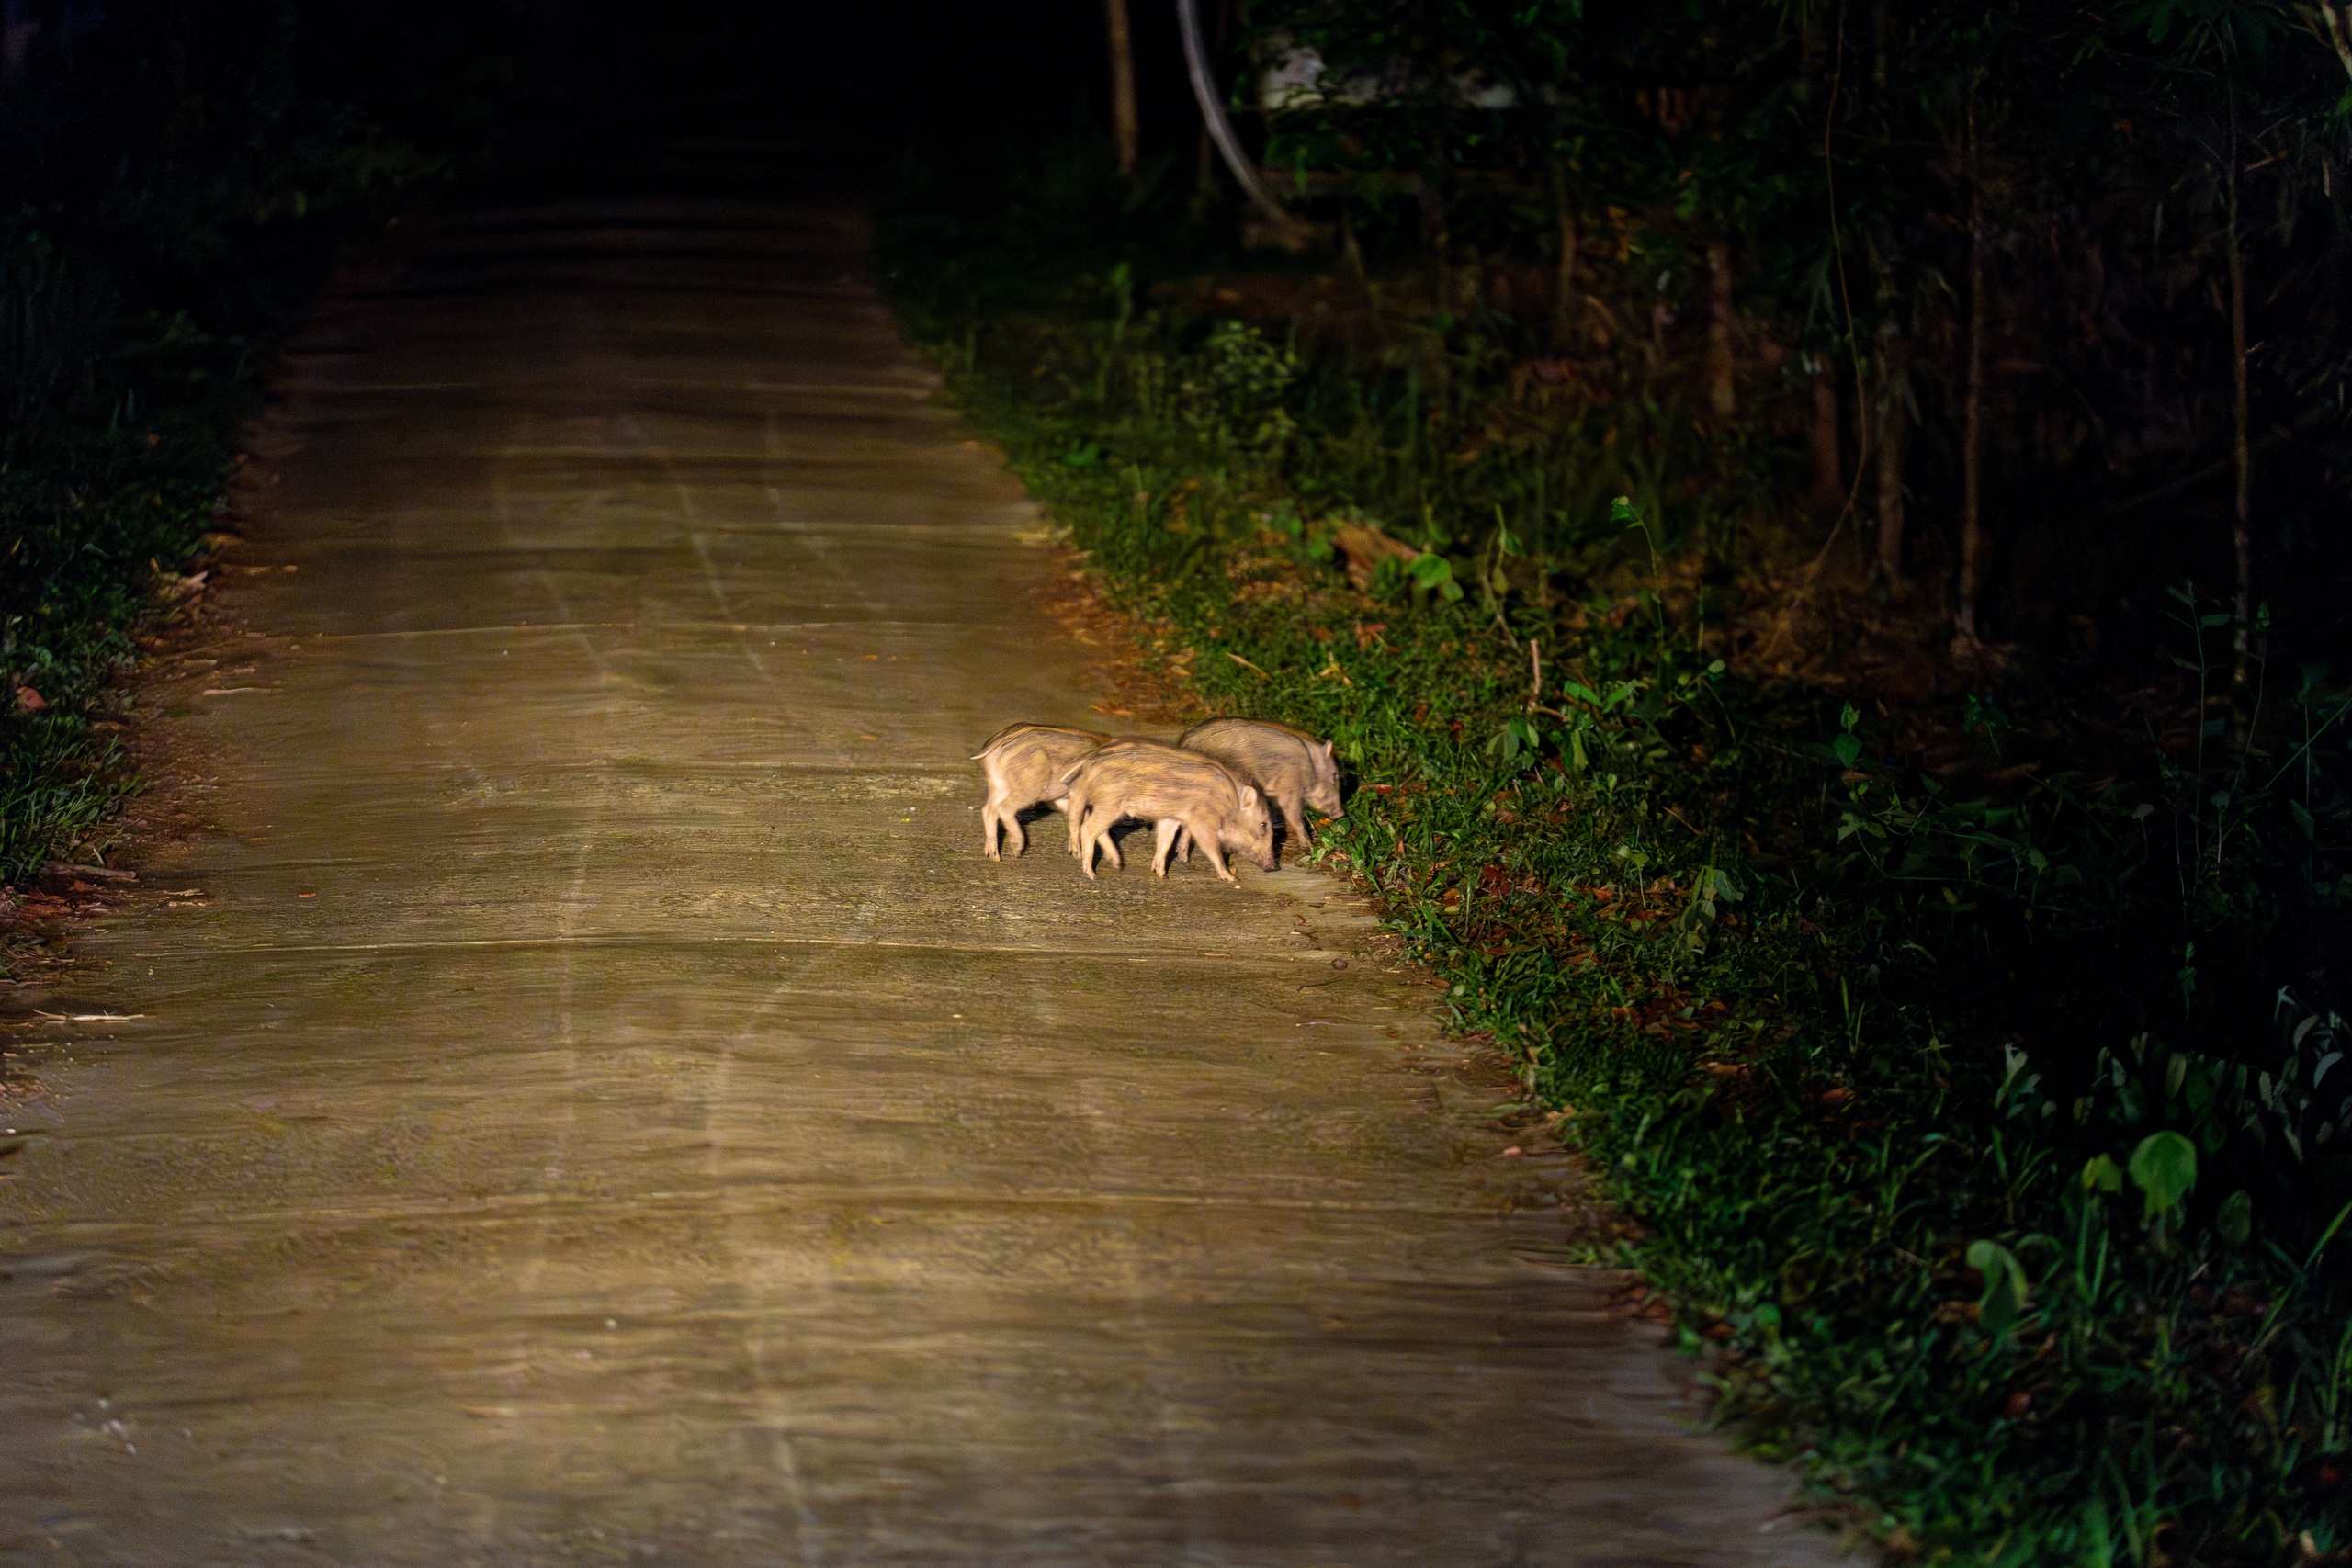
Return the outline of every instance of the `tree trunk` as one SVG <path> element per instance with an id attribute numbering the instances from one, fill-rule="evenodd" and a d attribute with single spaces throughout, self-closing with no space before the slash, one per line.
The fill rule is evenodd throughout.
<path id="1" fill-rule="evenodd" d="M 1847 479 L 1843 469 L 1839 425 L 1841 412 L 1834 367 L 1826 360 L 1816 362 L 1812 377 L 1812 411 L 1806 434 L 1812 473 L 1810 499 L 1815 509 L 1826 512 L 1841 507 L 1847 495 Z"/>
<path id="2" fill-rule="evenodd" d="M 1554 349 L 1564 352 L 1569 347 L 1575 319 L 1578 232 L 1574 212 L 1568 202 L 1566 170 L 1556 160 L 1552 168 L 1553 186 L 1559 250 L 1555 266 L 1555 297 L 1551 335 Z"/>
<path id="3" fill-rule="evenodd" d="M 1447 219 L 1447 205 L 1443 196 L 1432 184 L 1423 183 L 1415 193 L 1420 219 L 1421 238 L 1429 254 L 1431 270 L 1431 296 L 1439 310 L 1450 312 L 1454 309 L 1454 282 L 1449 262 L 1451 238 Z"/>
<path id="4" fill-rule="evenodd" d="M 1112 107 L 1118 169 L 1123 175 L 1133 175 L 1139 156 L 1139 130 L 1128 6 L 1125 0 L 1104 0 L 1108 36 Z"/>
<path id="5" fill-rule="evenodd" d="M 1982 421 L 1984 381 L 1984 332 L 1985 310 L 1984 271 L 1984 220 L 1976 169 L 1976 152 L 1972 105 L 1969 114 L 1967 152 L 1971 223 L 1967 269 L 1968 320 L 1962 448 L 1962 556 L 1956 626 L 1961 637 L 1973 641 L 1979 635 L 1978 619 L 1986 554 L 1982 518 Z"/>
<path id="6" fill-rule="evenodd" d="M 1736 367 L 1733 349 L 1734 340 L 1733 272 L 1728 245 L 1719 242 L 1709 246 L 1706 254 L 1709 271 L 1709 310 L 1705 372 L 1710 406 L 1717 416 L 1728 420 L 1736 411 Z"/>
<path id="7" fill-rule="evenodd" d="M 1343 198 L 1340 207 L 1339 220 L 1342 267 L 1350 281 L 1362 292 L 1368 303 L 1376 303 L 1374 288 L 1370 278 L 1352 217 L 1353 201 Z"/>
<path id="8" fill-rule="evenodd" d="M 2233 685 L 2241 724 L 2249 707 L 2253 572 L 2250 421 L 2245 276 L 2239 220 L 2239 193 L 2233 107 L 2227 178 L 2227 239 L 2226 253 L 2232 350 L 2234 493 L 2233 536 L 2235 570 L 2233 647 Z"/>
<path id="9" fill-rule="evenodd" d="M 1899 590 L 1905 582 L 1905 507 L 1903 477 L 1908 434 L 1906 359 L 1899 310 L 1900 299 L 1892 259 L 1873 247 L 1877 320 L 1872 367 L 1872 389 L 1868 408 L 1858 410 L 1858 420 L 1867 428 L 1868 454 L 1859 461 L 1866 469 L 1875 456 L 1877 539 L 1877 562 L 1881 580 L 1890 591 Z"/>
<path id="10" fill-rule="evenodd" d="M 1877 452 L 1878 563 L 1882 580 L 1892 590 L 1903 586 L 1905 522 L 1904 471 L 1908 433 L 1906 389 L 1903 373 L 1893 354 L 1884 355 L 1880 376 Z"/>
<path id="11" fill-rule="evenodd" d="M 1889 56 L 1892 28 L 1888 0 L 1873 0 L 1871 10 L 1872 45 L 1872 107 L 1883 111 L 1886 106 Z"/>

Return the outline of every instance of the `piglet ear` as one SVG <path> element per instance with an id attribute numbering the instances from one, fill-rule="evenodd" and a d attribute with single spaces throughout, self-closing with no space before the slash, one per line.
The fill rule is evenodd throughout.
<path id="1" fill-rule="evenodd" d="M 1322 742 L 1320 748 L 1325 758 L 1329 761 L 1333 755 L 1335 742 L 1329 740 Z"/>
<path id="2" fill-rule="evenodd" d="M 1253 785 L 1242 784 L 1239 793 L 1239 803 L 1245 808 L 1257 805 L 1261 799 L 1260 793 Z"/>

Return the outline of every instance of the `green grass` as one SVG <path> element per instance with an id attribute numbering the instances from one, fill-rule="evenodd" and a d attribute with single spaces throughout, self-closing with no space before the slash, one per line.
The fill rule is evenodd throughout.
<path id="1" fill-rule="evenodd" d="M 7 550 L 12 569 L 0 592 L 0 664 L 11 688 L 28 686 L 47 704 L 45 712 L 0 721 L 0 881 L 19 879 L 47 858 L 101 852 L 115 806 L 140 786 L 111 732 L 93 727 L 124 712 L 129 694 L 113 688 L 114 677 L 136 660 L 133 628 L 165 610 L 167 570 L 187 561 L 220 500 L 229 433 L 209 419 L 182 415 L 155 429 L 79 430 L 60 437 L 12 440 L 0 462 L 0 549 Z"/>
<path id="2" fill-rule="evenodd" d="M 1453 1022 L 1494 1041 L 1635 1223 L 1608 1251 L 1672 1293 L 1686 1346 L 1708 1353 L 1724 1418 L 1759 1453 L 1786 1460 L 1900 1552 L 1953 1563 L 2287 1563 L 2351 1548 L 2342 1473 L 2352 1467 L 2352 1288 L 2343 1235 L 2352 1073 L 2331 1059 L 2341 1027 L 2304 959 L 2341 929 L 2345 896 L 2329 845 L 2346 842 L 2345 696 L 2319 671 L 2270 696 L 2251 743 L 2160 752 L 2102 790 L 2055 769 L 1995 792 L 1951 789 L 1896 754 L 1892 727 L 1828 692 L 1746 681 L 1708 656 L 1701 600 L 1674 588 L 1632 474 L 1681 509 L 1678 552 L 1713 504 L 1677 481 L 1670 417 L 1610 441 L 1574 426 L 1466 464 L 1456 457 L 1499 390 L 1477 344 L 1450 350 L 1442 401 L 1385 402 L 1395 369 L 1295 354 L 1262 333 L 1139 309 L 1130 266 L 1152 265 L 1146 224 L 1038 253 L 1036 221 L 994 251 L 990 220 L 911 185 L 881 241 L 910 324 L 933 346 L 956 393 L 1207 705 L 1297 723 L 1337 740 L 1352 794 L 1317 853 L 1362 885 L 1446 982 Z M 1429 549 L 1356 592 L 1333 559 L 1339 528 L 1367 515 Z M 1988 771 L 2018 738 L 1983 699 L 1970 732 Z M 2178 643 L 2192 666 L 2211 634 L 2190 600 Z M 1549 495 L 1537 526 L 1517 521 L 1504 492 Z"/>

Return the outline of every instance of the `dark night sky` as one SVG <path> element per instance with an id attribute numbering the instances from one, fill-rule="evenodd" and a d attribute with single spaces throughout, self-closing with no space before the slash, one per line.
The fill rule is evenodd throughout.
<path id="1" fill-rule="evenodd" d="M 876 0 L 870 4 L 764 6 L 704 0 L 664 14 L 664 25 L 697 39 L 704 70 L 670 84 L 715 105 L 729 101 L 796 120 L 820 119 L 854 132 L 879 151 L 894 151 L 908 137 L 986 136 L 1010 124 L 1059 129 L 1080 113 L 1099 115 L 1104 96 L 1103 9 L 1098 0 L 1019 0 L 1011 4 L 948 4 L 934 0 Z M 1148 128 L 1170 135 L 1188 135 L 1193 116 L 1182 73 L 1171 0 L 1132 0 L 1138 75 Z M 623 36 L 654 12 L 616 18 Z M 654 98 L 671 95 L 646 82 Z"/>

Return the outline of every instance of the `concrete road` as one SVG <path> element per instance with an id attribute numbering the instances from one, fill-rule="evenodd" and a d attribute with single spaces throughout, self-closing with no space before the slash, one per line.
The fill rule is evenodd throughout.
<path id="1" fill-rule="evenodd" d="M 1503 1156 L 1494 1072 L 1440 1039 L 1428 987 L 1364 947 L 1365 918 L 1332 883 L 1301 873 L 1080 877 L 1048 833 L 1023 861 L 982 860 L 971 751 L 1006 719 L 1093 720 L 1087 660 L 1032 605 L 1048 564 L 1034 508 L 934 394 L 865 278 L 851 209 L 803 195 L 753 150 L 710 145 L 650 157 L 592 194 L 446 219 L 396 280 L 339 291 L 295 348 L 274 425 L 281 473 L 237 558 L 247 634 L 161 691 L 218 829 L 153 866 L 51 1011 L 136 1015 L 50 1026 L 49 1090 L 9 1118 L 43 1136 L 0 1169 L 0 1562 L 34 1563 L 412 1564 L 1761 1564 L 1829 1561 L 1827 1542 L 1790 1519 L 1783 1480 L 1684 1431 L 1673 1366 L 1565 1259 L 1564 1162 Z"/>

